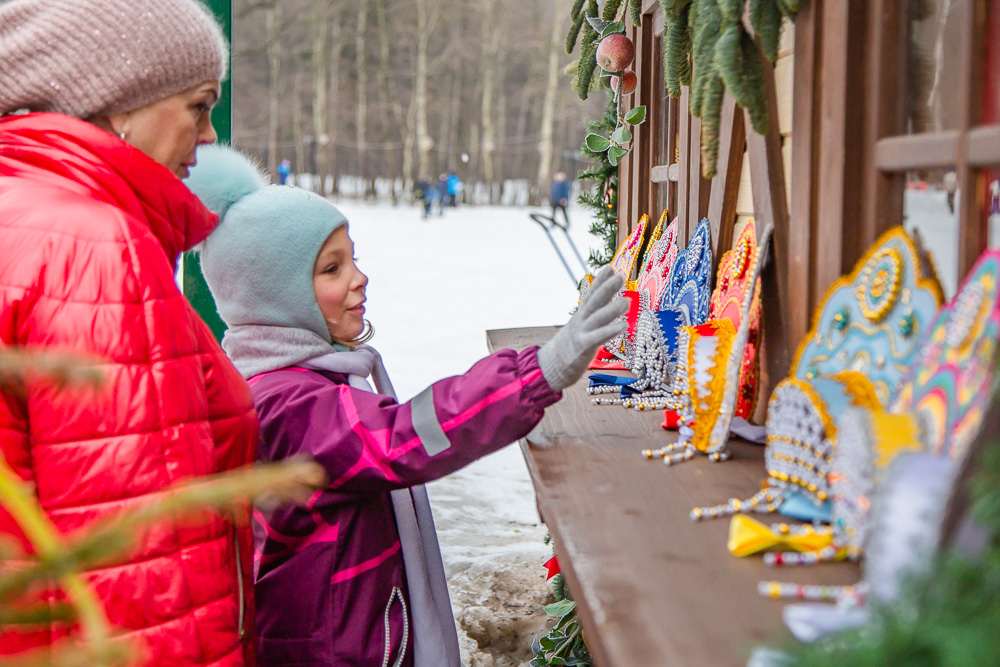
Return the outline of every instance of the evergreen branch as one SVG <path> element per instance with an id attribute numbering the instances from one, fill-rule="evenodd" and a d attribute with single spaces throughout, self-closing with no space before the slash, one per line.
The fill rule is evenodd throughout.
<path id="1" fill-rule="evenodd" d="M 0 390 L 14 393 L 19 395 L 23 393 L 24 383 L 35 380 L 44 380 L 52 383 L 57 388 L 64 388 L 68 386 L 99 386 L 105 377 L 98 367 L 100 361 L 96 358 L 67 352 L 63 353 L 20 348 L 2 348 L 0 352 Z"/>
<path id="2" fill-rule="evenodd" d="M 706 178 L 712 178 L 716 173 L 716 165 L 718 157 L 719 135 L 721 108 L 725 90 L 722 78 L 716 74 L 705 79 L 703 99 L 703 113 L 701 129 L 701 147 L 702 175 Z"/>
<path id="3" fill-rule="evenodd" d="M 602 13 L 602 18 L 606 21 L 610 22 L 616 20 L 618 12 L 623 3 L 623 0 L 607 0 Z"/>
<path id="4" fill-rule="evenodd" d="M 633 25 L 638 27 L 641 23 L 642 11 L 642 0 L 629 0 L 630 17 Z"/>
<path id="5" fill-rule="evenodd" d="M 41 508 L 35 498 L 31 487 L 19 479 L 4 458 L 0 456 L 0 502 L 18 524 L 35 551 L 41 557 L 55 557 L 65 547 L 58 530 Z M 99 655 L 105 655 L 110 637 L 110 626 L 101 604 L 94 593 L 84 582 L 77 572 L 69 570 L 62 572 L 59 580 L 75 611 L 87 641 Z"/>
<path id="6" fill-rule="evenodd" d="M 750 0 L 750 21 L 755 33 L 759 37 L 763 54 L 772 62 L 777 61 L 782 19 L 782 13 L 778 5 L 778 0 Z"/>
<path id="7" fill-rule="evenodd" d="M 664 51 L 664 66 L 666 86 L 669 95 L 674 98 L 680 97 L 680 85 L 690 85 L 691 73 L 689 58 L 689 54 L 691 50 L 691 36 L 689 24 L 690 5 L 686 5 L 680 12 L 675 20 L 671 21 L 666 30 L 666 47 Z"/>
<path id="8" fill-rule="evenodd" d="M 313 490 L 321 486 L 325 476 L 318 464 L 296 459 L 291 459 L 279 463 L 258 465 L 185 483 L 167 491 L 156 500 L 94 525 L 82 538 L 67 545 L 55 553 L 39 553 L 30 565 L 0 579 L 0 601 L 24 593 L 33 582 L 71 572 L 109 565 L 133 544 L 143 528 L 161 519 L 191 515 L 206 508 L 224 509 L 234 502 L 256 499 L 257 503 L 274 504 L 287 501 L 304 501 Z"/>
<path id="9" fill-rule="evenodd" d="M 565 47 L 565 51 L 567 54 L 571 54 L 575 48 L 582 27 L 586 17 L 582 11 L 576 18 L 574 18 L 566 38 Z"/>

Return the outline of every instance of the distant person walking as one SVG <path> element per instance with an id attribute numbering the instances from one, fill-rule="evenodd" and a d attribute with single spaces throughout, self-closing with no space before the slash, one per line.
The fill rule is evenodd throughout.
<path id="1" fill-rule="evenodd" d="M 448 204 L 453 207 L 456 207 L 464 189 L 464 185 L 459 177 L 455 173 L 451 173 L 447 176 L 448 198 Z"/>
<path id="2" fill-rule="evenodd" d="M 432 185 L 427 178 L 419 178 L 416 182 L 413 187 L 414 196 L 420 200 L 423 208 L 423 213 L 422 218 L 426 219 L 430 216 L 431 209 L 436 193 L 436 189 Z"/>
<path id="3" fill-rule="evenodd" d="M 288 178 L 291 172 L 291 164 L 288 159 L 284 159 L 277 165 L 277 172 L 280 185 L 285 185 Z"/>
<path id="4" fill-rule="evenodd" d="M 448 205 L 449 193 L 448 175 L 445 173 L 441 173 L 436 184 L 436 191 L 438 196 L 439 210 L 439 214 L 443 216 L 444 207 Z"/>
<path id="5" fill-rule="evenodd" d="M 953 168 L 947 171 L 943 178 L 943 182 L 946 192 L 947 205 L 951 214 L 954 214 L 955 210 L 955 194 L 957 190 L 957 175 L 955 169 Z"/>
<path id="6" fill-rule="evenodd" d="M 567 208 L 569 200 L 571 185 L 564 172 L 558 172 L 554 174 L 550 192 L 550 201 L 552 208 L 552 217 L 555 222 L 556 212 L 561 210 L 567 228 L 570 224 L 568 216 Z"/>

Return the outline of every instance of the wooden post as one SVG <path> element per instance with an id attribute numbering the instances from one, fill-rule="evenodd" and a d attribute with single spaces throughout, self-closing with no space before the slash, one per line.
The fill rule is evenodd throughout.
<path id="1" fill-rule="evenodd" d="M 182 255 L 179 269 L 182 274 L 182 291 L 201 318 L 206 322 L 216 339 L 220 341 L 226 329 L 226 325 L 218 315 L 216 305 L 203 276 L 198 255 L 188 252 Z M 212 121 L 218 136 L 219 143 L 226 144 L 231 143 L 232 110 L 232 84 L 231 47 L 230 50 L 230 62 L 227 68 L 229 75 L 222 85 L 220 98 L 212 113 Z M 208 6 L 219 21 L 228 43 L 232 44 L 232 7 L 231 0 L 208 0 Z"/>
<path id="2" fill-rule="evenodd" d="M 789 226 L 784 269 L 788 274 L 788 297 L 790 305 L 785 333 L 788 344 L 795 345 L 803 338 L 808 330 L 812 311 L 815 306 L 815 255 L 813 244 L 816 235 L 818 192 L 818 155 L 821 122 L 820 115 L 820 98 L 822 31 L 823 0 L 803 4 L 795 19 L 793 95 L 791 182 L 787 184 L 791 189 L 790 218 L 794 223 Z"/>
<path id="3" fill-rule="evenodd" d="M 736 213 L 736 203 L 739 190 L 746 136 L 744 115 L 728 91 L 724 96 L 721 114 L 719 151 L 716 169 L 716 176 L 712 179 L 707 214 L 711 227 L 714 262 L 713 275 L 716 273 L 721 256 L 724 252 L 732 247 Z"/>
<path id="4" fill-rule="evenodd" d="M 773 120 L 765 136 L 751 130 L 746 132 L 746 137 L 751 176 L 753 200 L 758 234 L 770 223 L 774 227 L 770 253 L 770 262 L 762 274 L 762 298 L 766 372 L 759 387 L 760 396 L 768 396 L 776 383 L 787 376 L 797 340 L 789 340 L 787 323 L 794 305 L 790 300 L 791 277 L 788 270 L 789 242 L 789 216 L 781 148 L 781 134 L 778 125 L 777 99 L 773 67 L 767 64 L 764 69 L 765 98 L 769 117 Z M 750 125 L 749 115 L 744 110 L 746 127 Z"/>

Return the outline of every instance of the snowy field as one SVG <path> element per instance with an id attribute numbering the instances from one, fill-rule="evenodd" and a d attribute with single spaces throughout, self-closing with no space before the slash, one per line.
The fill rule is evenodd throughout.
<path id="1" fill-rule="evenodd" d="M 444 216 L 421 220 L 421 208 L 342 200 L 336 204 L 347 215 L 361 269 L 369 276 L 367 315 L 377 333 L 371 344 L 381 352 L 400 400 L 408 400 L 437 379 L 462 373 L 487 353 L 485 330 L 564 323 L 576 303 L 576 288 L 541 228 L 527 214 L 547 209 L 510 207 L 463 207 L 446 209 Z M 550 555 L 538 517 L 532 485 L 518 447 L 511 446 L 429 486 L 466 665 L 470 667 L 508 667 L 529 661 L 531 635 L 545 633 L 546 621 L 540 606 L 551 601 L 542 564 Z M 585 259 L 596 240 L 587 231 L 590 215 L 579 208 L 570 208 L 574 242 Z M 560 231 L 558 243 L 576 275 L 583 271 Z"/>
<path id="2" fill-rule="evenodd" d="M 960 202 L 961 193 L 957 194 L 955 200 L 955 213 L 949 212 L 945 191 L 932 191 L 906 190 L 904 198 L 904 225 L 907 230 L 919 230 L 924 246 L 931 251 L 934 261 L 946 298 L 951 298 L 957 289 L 960 278 L 958 274 L 958 209 Z M 989 247 L 1000 247 L 1000 216 L 994 214 L 989 221 Z"/>

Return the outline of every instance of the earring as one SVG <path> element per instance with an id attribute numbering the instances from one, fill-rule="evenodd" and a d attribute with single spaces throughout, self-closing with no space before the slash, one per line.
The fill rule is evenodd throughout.
<path id="1" fill-rule="evenodd" d="M 125 139 L 125 132 L 123 131 L 118 134 L 118 135 L 120 139 L 124 141 Z"/>

